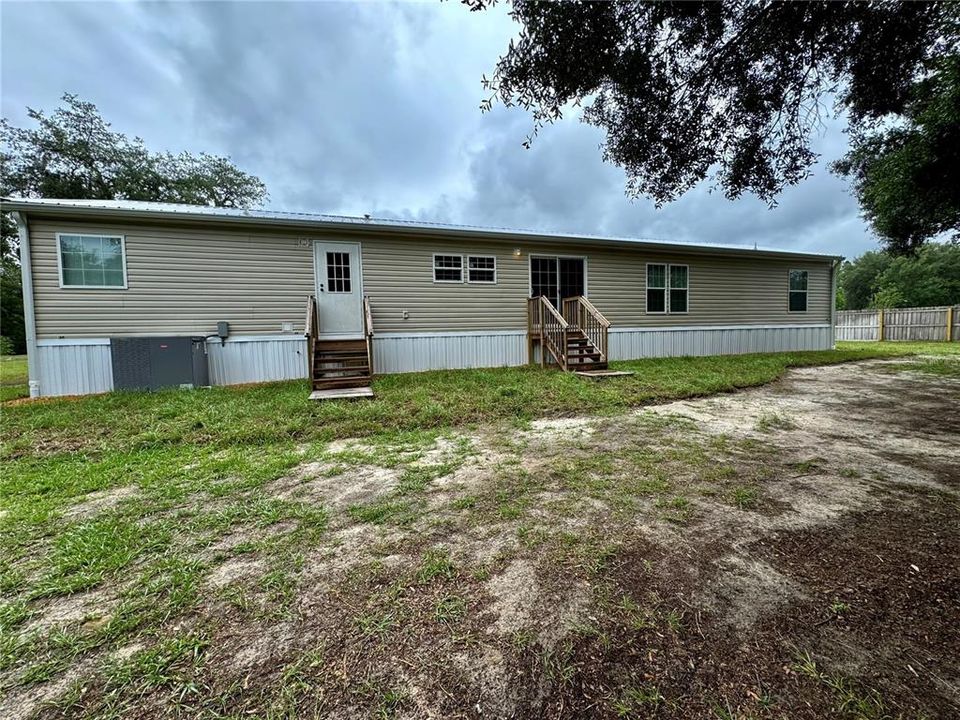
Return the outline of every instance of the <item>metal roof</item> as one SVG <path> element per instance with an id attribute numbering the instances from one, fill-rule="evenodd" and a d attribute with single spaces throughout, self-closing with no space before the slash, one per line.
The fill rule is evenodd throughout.
<path id="1" fill-rule="evenodd" d="M 405 232 L 420 235 L 438 235 L 506 240 L 515 239 L 625 245 L 654 249 L 738 255 L 800 257 L 822 259 L 838 259 L 842 256 L 824 253 L 804 252 L 729 244 L 680 242 L 641 238 L 615 237 L 568 233 L 560 233 L 395 219 L 347 216 L 313 213 L 215 207 L 211 206 L 125 200 L 101 200 L 0 197 L 0 209 L 26 212 L 37 211 L 50 214 L 104 216 L 248 223 L 347 230 L 356 231 L 363 227 L 385 232 Z"/>

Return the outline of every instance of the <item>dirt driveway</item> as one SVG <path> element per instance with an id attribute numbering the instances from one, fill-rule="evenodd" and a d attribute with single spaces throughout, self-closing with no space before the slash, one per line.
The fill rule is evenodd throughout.
<path id="1" fill-rule="evenodd" d="M 384 445 L 350 441 L 333 443 L 325 457 L 264 488 L 272 496 L 317 502 L 331 511 L 328 540 L 307 554 L 281 613 L 250 542 L 277 529 L 243 529 L 211 549 L 220 561 L 207 577 L 203 623 L 211 637 L 196 683 L 207 699 L 187 707 L 225 714 L 284 712 L 334 717 L 662 717 L 693 718 L 948 717 L 960 714 L 960 379 L 917 372 L 907 363 L 871 362 L 790 371 L 782 381 L 753 391 L 646 408 L 626 415 L 552 420 Z M 154 716 L 174 701 L 156 689 L 125 705 L 129 716 Z M 80 707 L 97 708 L 110 686 L 93 677 Z"/>

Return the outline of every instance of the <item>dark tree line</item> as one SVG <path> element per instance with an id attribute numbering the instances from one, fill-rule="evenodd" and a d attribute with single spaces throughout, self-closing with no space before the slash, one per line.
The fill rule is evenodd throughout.
<path id="1" fill-rule="evenodd" d="M 5 119 L 0 122 L 0 195 L 7 196 L 77 199 L 122 199 L 170 202 L 227 207 L 247 207 L 261 204 L 267 197 L 266 187 L 260 179 L 237 168 L 228 158 L 205 153 L 193 154 L 150 151 L 141 139 L 113 131 L 94 105 L 71 94 L 64 94 L 62 105 L 49 115 L 40 110 L 27 109 L 33 127 L 18 128 Z M 15 353 L 23 353 L 25 347 L 22 294 L 16 226 L 9 212 L 0 213 L 0 334 L 9 337 Z"/>

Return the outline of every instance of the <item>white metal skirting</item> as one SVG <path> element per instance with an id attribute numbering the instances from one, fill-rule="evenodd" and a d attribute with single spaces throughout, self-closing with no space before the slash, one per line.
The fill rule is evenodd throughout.
<path id="1" fill-rule="evenodd" d="M 456 369 L 513 366 L 525 364 L 527 360 L 527 344 L 525 331 L 504 331 L 485 333 L 456 333 L 382 334 L 374 337 L 374 365 L 376 373 L 416 372 L 439 369 Z"/>
<path id="2" fill-rule="evenodd" d="M 307 373 L 306 340 L 300 336 L 285 335 L 229 338 L 223 345 L 215 338 L 207 340 L 210 380 L 212 385 L 225 385 L 274 381 L 305 378 Z M 55 396 L 89 394 L 113 390 L 112 364 L 109 338 L 47 340 L 38 342 L 39 390 L 41 396 Z"/>
<path id="3" fill-rule="evenodd" d="M 806 326 L 771 326 L 701 327 L 658 329 L 625 329 L 611 328 L 609 335 L 609 352 L 611 360 L 624 360 L 650 357 L 697 356 L 829 349 L 833 347 L 833 332 L 830 324 Z"/>
<path id="4" fill-rule="evenodd" d="M 103 339 L 94 340 L 38 341 L 37 348 L 39 393 L 43 396 L 54 396 L 92 394 L 106 392 L 113 389 L 113 379 L 109 340 Z"/>
<path id="5" fill-rule="evenodd" d="M 217 338 L 208 339 L 207 345 L 211 385 L 226 385 L 298 379 L 307 377 L 307 340 L 300 336 L 241 337 L 227 340 L 222 346 Z"/>
<path id="6" fill-rule="evenodd" d="M 833 346 L 833 331 L 830 325 L 809 326 L 762 326 L 658 328 L 611 328 L 609 342 L 611 360 L 623 360 L 649 357 L 682 356 L 827 349 Z M 527 342 L 525 331 L 493 331 L 487 332 L 395 334 L 382 334 L 374 337 L 374 360 L 376 373 L 419 372 L 429 370 L 515 366 L 527 363 Z M 231 337 L 222 345 L 216 337 L 207 341 L 211 383 L 218 386 L 306 378 L 306 340 L 298 336 Z M 109 339 L 40 340 L 38 349 L 40 394 L 46 396 L 99 393 L 113 389 Z"/>

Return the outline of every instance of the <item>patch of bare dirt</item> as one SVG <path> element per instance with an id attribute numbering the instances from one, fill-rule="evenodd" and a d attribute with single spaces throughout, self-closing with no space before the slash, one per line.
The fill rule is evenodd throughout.
<path id="1" fill-rule="evenodd" d="M 539 579 L 536 565 L 529 560 L 519 558 L 486 582 L 486 591 L 494 599 L 490 610 L 497 616 L 491 630 L 508 636 L 529 631 L 543 648 L 550 649 L 575 626 L 591 602 L 589 585 L 583 580 L 566 584 L 560 589 L 554 588 L 553 592 L 547 592 Z"/>
<path id="2" fill-rule="evenodd" d="M 244 579 L 260 577 L 266 570 L 266 565 L 263 560 L 252 556 L 242 555 L 238 557 L 229 559 L 214 568 L 208 575 L 206 579 L 207 584 L 214 588 L 221 588 Z"/>
<path id="3" fill-rule="evenodd" d="M 122 486 L 88 493 L 64 512 L 64 518 L 68 520 L 77 520 L 91 517 L 101 512 L 112 509 L 124 501 L 139 496 L 141 492 L 137 486 Z"/>
<path id="4" fill-rule="evenodd" d="M 239 716 L 280 712 L 298 716 L 443 718 L 786 717 L 808 720 L 839 716 L 841 704 L 859 702 L 878 717 L 948 717 L 960 715 L 960 635 L 960 507 L 958 503 L 960 404 L 939 377 L 877 372 L 873 362 L 790 371 L 781 382 L 737 394 L 669 404 L 613 418 L 572 418 L 540 422 L 508 439 L 501 428 L 482 428 L 468 439 L 477 452 L 409 498 L 410 513 L 360 523 L 347 510 L 351 505 L 395 500 L 403 468 L 307 463 L 267 488 L 276 496 L 319 503 L 332 512 L 324 545 L 307 550 L 290 605 L 277 616 L 253 613 L 210 598 L 195 619 L 211 637 L 204 662 L 190 683 L 207 689 L 196 707 Z M 206 589 L 253 584 L 266 569 L 262 560 L 241 555 L 213 569 Z M 433 448 L 415 448 L 404 456 L 416 466 L 438 466 L 459 452 L 461 438 L 440 438 Z M 149 717 L 173 689 L 160 689 L 131 705 L 130 717 Z M 104 687 L 94 681 L 77 711 L 94 713 L 103 707 Z M 374 448 L 347 440 L 329 452 L 374 452 Z M 445 565 L 432 554 L 449 550 Z"/>
<path id="5" fill-rule="evenodd" d="M 316 503 L 332 510 L 342 510 L 354 504 L 372 501 L 387 494 L 396 487 L 399 477 L 397 469 L 370 465 L 351 466 L 340 472 L 332 472 L 330 466 L 322 463 L 307 463 L 289 475 L 270 484 L 266 490 L 278 498 Z"/>
<path id="6" fill-rule="evenodd" d="M 35 614 L 22 631 L 27 634 L 40 631 L 44 632 L 77 624 L 86 621 L 94 622 L 110 617 L 116 605 L 116 596 L 106 587 L 47 600 L 35 607 Z"/>

